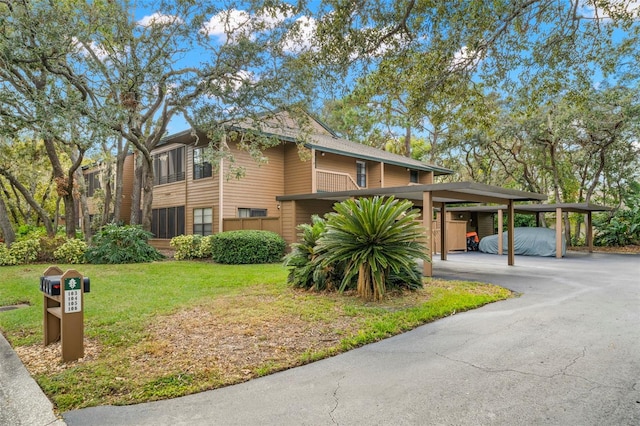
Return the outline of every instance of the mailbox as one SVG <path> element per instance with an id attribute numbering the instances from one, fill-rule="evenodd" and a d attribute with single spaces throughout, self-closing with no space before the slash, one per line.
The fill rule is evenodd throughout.
<path id="1" fill-rule="evenodd" d="M 82 276 L 77 270 L 68 270 L 64 273 L 58 267 L 52 266 L 47 269 L 40 278 L 40 289 L 44 296 L 44 342 L 45 346 L 61 340 L 63 362 L 67 362 L 76 360 L 84 356 L 84 321 L 83 317 L 84 293 L 90 293 L 90 279 Z"/>

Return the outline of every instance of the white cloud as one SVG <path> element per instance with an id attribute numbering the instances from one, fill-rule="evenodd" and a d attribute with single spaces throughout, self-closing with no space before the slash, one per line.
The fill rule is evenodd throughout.
<path id="1" fill-rule="evenodd" d="M 295 53 L 299 53 L 312 47 L 312 43 L 317 27 L 317 21 L 311 17 L 301 16 L 296 21 L 297 28 L 295 32 L 290 32 L 285 39 L 284 48 L 284 52 Z"/>
<path id="2" fill-rule="evenodd" d="M 150 15 L 145 16 L 137 22 L 139 26 L 148 27 L 154 25 L 167 25 L 180 24 L 184 22 L 180 17 L 172 15 L 167 15 L 156 12 Z"/>
<path id="3" fill-rule="evenodd" d="M 287 7 L 276 9 L 264 9 L 261 14 L 251 14 L 243 10 L 233 9 L 222 11 L 211 17 L 211 19 L 203 25 L 202 32 L 210 36 L 216 37 L 222 41 L 233 40 L 239 37 L 246 37 L 253 38 L 255 33 L 263 33 L 273 30 L 291 16 Z"/>
<path id="4" fill-rule="evenodd" d="M 245 11 L 234 9 L 220 12 L 212 17 L 209 21 L 204 24 L 203 31 L 206 35 L 217 37 L 221 39 L 226 39 L 228 34 L 232 34 L 248 26 L 251 19 L 250 15 Z"/>
<path id="5" fill-rule="evenodd" d="M 610 0 L 608 9 L 617 15 L 624 14 L 630 14 L 634 19 L 638 19 L 640 16 L 640 1 L 632 0 L 633 1 L 625 0 Z M 597 19 L 605 21 L 609 21 L 612 17 L 601 7 L 596 7 L 592 2 L 582 7 L 581 10 L 582 16 L 589 19 Z"/>
<path id="6" fill-rule="evenodd" d="M 477 51 L 472 50 L 467 47 L 468 46 L 464 46 L 455 53 L 451 65 L 452 70 L 467 70 L 473 68 L 477 66 L 480 60 L 480 58 Z"/>

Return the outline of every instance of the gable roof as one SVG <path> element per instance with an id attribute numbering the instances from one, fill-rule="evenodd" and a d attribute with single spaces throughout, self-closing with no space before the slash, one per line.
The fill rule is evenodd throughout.
<path id="1" fill-rule="evenodd" d="M 287 142 L 302 143 L 305 147 L 323 152 L 331 153 L 364 160 L 374 161 L 421 171 L 434 172 L 435 175 L 442 175 L 453 174 L 452 170 L 379 149 L 374 147 L 350 141 L 340 137 L 324 123 L 307 113 L 310 123 L 300 126 L 298 121 L 286 112 L 280 112 L 269 119 L 259 122 L 247 120 L 227 126 L 231 130 L 250 132 L 257 132 L 268 137 L 274 137 Z M 186 130 L 166 137 L 161 140 L 157 147 L 170 143 L 189 143 L 193 142 L 192 130 Z"/>

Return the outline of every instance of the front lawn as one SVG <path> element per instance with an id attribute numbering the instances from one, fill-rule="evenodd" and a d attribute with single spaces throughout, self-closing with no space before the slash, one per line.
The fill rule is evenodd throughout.
<path id="1" fill-rule="evenodd" d="M 291 288 L 286 282 L 286 270 L 280 265 L 220 265 L 207 262 L 168 261 L 147 264 L 59 266 L 64 270 L 72 267 L 91 279 L 91 292 L 85 295 L 85 357 L 77 362 L 62 364 L 59 343 L 43 347 L 42 305 L 43 297 L 39 290 L 39 279 L 45 265 L 1 267 L 0 306 L 27 303 L 29 307 L 0 312 L 0 328 L 42 388 L 60 411 L 105 404 L 128 404 L 174 397 L 233 384 L 337 354 L 402 332 L 436 319 L 510 297 L 508 290 L 492 285 L 466 282 L 427 280 L 424 289 L 416 292 L 390 293 L 381 303 L 365 302 L 355 296 L 312 292 Z"/>

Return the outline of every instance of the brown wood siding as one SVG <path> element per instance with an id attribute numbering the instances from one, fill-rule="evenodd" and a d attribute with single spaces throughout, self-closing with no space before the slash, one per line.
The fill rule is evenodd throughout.
<path id="1" fill-rule="evenodd" d="M 316 152 L 316 168 L 324 170 L 350 174 L 355 181 L 356 176 L 356 159 L 354 158 L 323 152 Z"/>
<path id="2" fill-rule="evenodd" d="M 433 182 L 433 172 L 419 171 L 419 183 L 422 184 L 432 184 Z"/>
<path id="3" fill-rule="evenodd" d="M 285 201 L 281 203 L 281 234 L 287 243 L 288 246 L 297 240 L 297 232 L 295 220 L 297 205 L 297 201 Z"/>
<path id="4" fill-rule="evenodd" d="M 212 208 L 212 233 L 217 232 L 219 211 L 218 206 L 219 191 L 218 180 L 218 172 L 213 169 L 211 177 L 204 178 L 193 180 L 193 156 L 194 150 L 199 147 L 187 146 L 186 156 L 186 180 L 187 184 L 185 188 L 186 195 L 185 200 L 185 233 L 189 234 L 193 234 L 194 209 L 208 208 Z"/>
<path id="5" fill-rule="evenodd" d="M 492 213 L 477 212 L 478 216 L 477 230 L 479 238 L 482 238 L 489 235 L 494 235 L 495 231 L 494 226 L 494 218 Z"/>
<path id="6" fill-rule="evenodd" d="M 356 162 L 360 161 L 355 158 L 323 152 L 316 152 L 316 169 L 348 174 L 355 183 L 356 181 L 357 173 Z M 369 185 L 369 179 L 370 165 L 367 161 L 367 185 Z"/>
<path id="7" fill-rule="evenodd" d="M 280 234 L 281 233 L 280 218 L 276 217 L 255 217 L 253 218 L 225 218 L 223 222 L 223 231 L 250 230 L 259 230 L 268 231 Z"/>
<path id="8" fill-rule="evenodd" d="M 222 182 L 224 198 L 223 218 L 238 218 L 238 208 L 248 208 L 267 209 L 267 217 L 280 217 L 280 212 L 275 197 L 284 193 L 284 146 L 280 145 L 266 150 L 263 154 L 268 158 L 268 162 L 260 165 L 255 162 L 246 151 L 238 149 L 231 144 L 235 161 L 235 166 L 245 167 L 245 176 L 239 179 L 232 178 Z M 225 161 L 225 171 L 229 171 L 229 162 Z"/>
<path id="9" fill-rule="evenodd" d="M 288 195 L 295 194 L 305 194 L 312 193 L 312 161 L 310 158 L 306 159 L 301 159 L 297 145 L 293 143 L 284 143 L 284 159 L 286 166 L 283 170 L 284 188 L 284 194 Z"/>
<path id="10" fill-rule="evenodd" d="M 385 164 L 384 169 L 384 183 L 385 187 L 389 187 L 404 186 L 410 184 L 410 171 L 408 171 L 406 167 L 402 167 L 393 165 Z"/>
<path id="11" fill-rule="evenodd" d="M 325 214 L 333 211 L 334 202 L 325 200 L 306 200 L 302 201 L 298 201 L 296 207 L 296 226 L 305 223 L 311 223 L 311 219 L 313 215 L 318 215 L 322 217 Z"/>
<path id="12" fill-rule="evenodd" d="M 383 182 L 382 177 L 383 171 L 385 167 L 382 163 L 376 162 L 367 162 L 367 188 L 379 188 L 383 187 Z"/>

